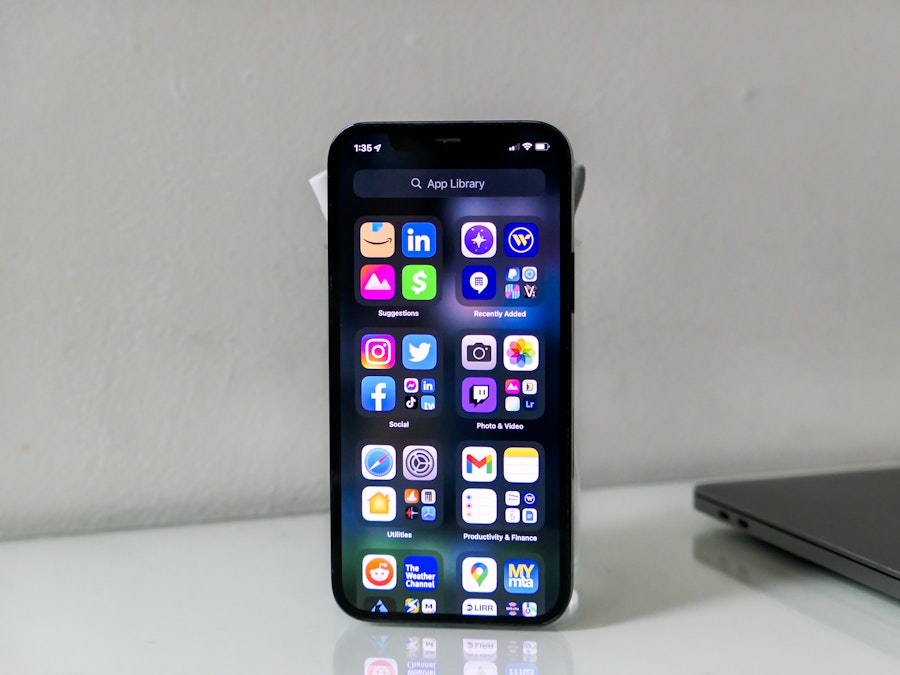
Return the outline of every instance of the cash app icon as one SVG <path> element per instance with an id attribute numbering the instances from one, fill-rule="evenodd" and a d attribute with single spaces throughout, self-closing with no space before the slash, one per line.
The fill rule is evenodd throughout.
<path id="1" fill-rule="evenodd" d="M 431 300 L 435 298 L 437 286 L 437 275 L 434 266 L 430 265 L 406 265 L 402 271 L 402 293 L 404 298 L 408 300 Z"/>

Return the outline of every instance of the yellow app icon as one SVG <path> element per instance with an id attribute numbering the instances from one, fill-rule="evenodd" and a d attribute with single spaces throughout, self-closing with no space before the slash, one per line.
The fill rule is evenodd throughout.
<path id="1" fill-rule="evenodd" d="M 363 222 L 360 231 L 360 254 L 367 258 L 384 258 L 392 256 L 395 251 L 395 232 L 393 224 L 389 222 Z"/>
<path id="2" fill-rule="evenodd" d="M 530 447 L 510 447 L 505 450 L 503 457 L 503 470 L 505 480 L 511 483 L 533 483 L 537 481 L 540 471 L 540 459 L 537 449 Z"/>

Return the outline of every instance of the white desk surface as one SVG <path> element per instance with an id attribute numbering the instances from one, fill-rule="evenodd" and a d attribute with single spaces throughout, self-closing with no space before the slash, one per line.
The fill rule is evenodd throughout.
<path id="1" fill-rule="evenodd" d="M 757 543 L 693 511 L 690 483 L 604 489 L 583 494 L 578 588 L 580 611 L 547 629 L 523 630 L 446 629 L 375 625 L 346 618 L 332 600 L 329 585 L 328 520 L 323 515 L 0 543 L 0 672 L 23 674 L 217 673 L 366 673 L 395 660 L 398 673 L 648 673 L 900 673 L 900 603 Z M 415 652 L 428 638 L 429 657 Z"/>

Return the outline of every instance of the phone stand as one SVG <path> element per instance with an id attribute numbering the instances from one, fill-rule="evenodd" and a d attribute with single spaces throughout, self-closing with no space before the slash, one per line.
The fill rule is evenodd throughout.
<path id="1" fill-rule="evenodd" d="M 578 532 L 580 521 L 580 490 L 577 447 L 573 442 L 573 479 L 572 492 L 573 524 L 573 560 L 574 576 L 577 581 L 579 557 L 578 545 L 579 539 Z M 328 211 L 327 186 L 327 171 L 323 171 L 308 179 L 321 210 L 327 221 Z M 586 172 L 584 165 L 575 162 L 573 169 L 573 204 L 576 211 L 584 191 Z M 571 600 L 565 613 L 560 617 L 559 622 L 570 619 L 578 612 L 579 604 L 579 597 L 577 589 L 573 589 Z"/>

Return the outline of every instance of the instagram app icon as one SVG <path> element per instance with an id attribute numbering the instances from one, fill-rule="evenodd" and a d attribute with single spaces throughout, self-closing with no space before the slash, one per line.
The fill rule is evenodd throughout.
<path id="1" fill-rule="evenodd" d="M 395 364 L 396 347 L 394 337 L 387 334 L 365 334 L 361 341 L 361 362 L 364 368 L 371 369 L 387 369 L 392 368 Z"/>

